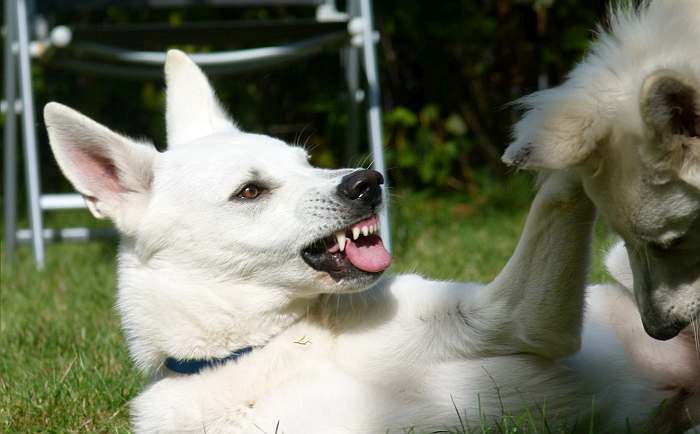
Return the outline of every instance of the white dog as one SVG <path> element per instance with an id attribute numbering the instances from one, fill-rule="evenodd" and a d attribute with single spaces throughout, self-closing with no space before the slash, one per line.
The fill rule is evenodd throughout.
<path id="1" fill-rule="evenodd" d="M 121 233 L 118 306 L 133 359 L 154 381 L 132 404 L 133 423 L 137 432 L 212 432 L 358 433 L 417 432 L 461 426 L 489 426 L 508 416 L 517 417 L 533 430 L 546 421 L 548 426 L 588 431 L 593 422 L 597 432 L 621 432 L 627 427 L 653 426 L 654 432 L 673 432 L 683 425 L 686 397 L 678 392 L 686 384 L 669 384 L 632 363 L 615 331 L 615 322 L 600 309 L 592 309 L 586 324 L 583 349 L 579 352 L 589 249 L 595 211 L 576 178 L 564 173 L 552 175 L 541 185 L 515 253 L 500 275 L 488 285 L 430 281 L 414 274 L 379 278 L 391 261 L 376 232 L 376 212 L 380 202 L 381 175 L 371 170 L 322 170 L 309 166 L 306 151 L 266 136 L 244 133 L 226 116 L 202 72 L 181 52 L 171 51 L 166 62 L 168 151 L 159 154 L 152 145 L 128 139 L 57 103 L 47 104 L 44 114 L 54 154 L 64 173 L 86 199 L 95 217 L 112 219 Z M 605 305 L 606 288 L 593 292 L 592 306 Z M 665 399 L 678 404 L 663 412 L 656 411 Z M 673 356 L 685 358 L 691 350 Z"/>
<path id="2" fill-rule="evenodd" d="M 515 139 L 504 155 L 504 160 L 519 167 L 569 171 L 580 178 L 588 195 L 612 226 L 625 240 L 635 278 L 634 290 L 647 332 L 658 339 L 668 339 L 675 336 L 700 314 L 700 42 L 700 0 L 658 0 L 644 3 L 637 12 L 620 10 L 611 20 L 611 30 L 602 34 L 587 57 L 572 71 L 567 81 L 558 87 L 536 93 L 524 99 L 524 104 L 529 110 L 515 128 Z"/>

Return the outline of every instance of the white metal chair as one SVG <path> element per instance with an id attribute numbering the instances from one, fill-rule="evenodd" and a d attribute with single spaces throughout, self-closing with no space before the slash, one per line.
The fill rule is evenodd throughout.
<path id="1" fill-rule="evenodd" d="M 62 53 L 80 53 L 76 57 L 57 56 L 50 60 L 68 69 L 126 76 L 160 76 L 167 51 L 141 51 L 119 47 L 119 40 L 145 36 L 163 41 L 165 47 L 175 37 L 186 37 L 190 43 L 205 43 L 212 34 L 234 35 L 247 32 L 253 34 L 262 28 L 296 36 L 296 40 L 279 45 L 239 50 L 192 54 L 193 60 L 211 73 L 228 73 L 280 63 L 311 55 L 325 49 L 337 49 L 342 52 L 347 84 L 350 96 L 348 135 L 348 151 L 351 155 L 357 152 L 357 119 L 360 103 L 364 98 L 359 71 L 361 65 L 366 79 L 368 137 L 375 169 L 385 174 L 379 80 L 375 47 L 377 39 L 372 20 L 371 0 L 347 0 L 347 11 L 338 11 L 334 0 L 124 0 L 118 2 L 114 0 L 5 0 L 5 98 L 2 107 L 5 114 L 4 197 L 5 244 L 8 261 L 12 261 L 18 241 L 31 243 L 37 268 L 43 268 L 45 260 L 45 242 L 55 240 L 82 241 L 113 234 L 113 231 L 82 228 L 43 228 L 43 211 L 85 208 L 84 202 L 79 194 L 43 194 L 40 183 L 34 100 L 30 67 L 32 58 L 40 58 L 52 50 Z M 101 8 L 112 4 L 143 7 L 183 7 L 206 4 L 213 7 L 287 5 L 316 7 L 315 19 L 278 22 L 224 22 L 187 24 L 176 28 L 163 24 L 122 26 L 54 25 L 51 29 L 41 13 L 52 8 Z M 17 115 L 21 118 L 22 137 L 25 165 L 29 228 L 17 229 Z M 385 207 L 380 219 L 385 244 L 390 248 L 387 195 L 385 190 Z"/>

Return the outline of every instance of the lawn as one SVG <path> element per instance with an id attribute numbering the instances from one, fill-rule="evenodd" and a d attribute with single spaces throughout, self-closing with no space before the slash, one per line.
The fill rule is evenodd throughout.
<path id="1" fill-rule="evenodd" d="M 146 382 L 130 363 L 115 310 L 115 244 L 111 242 L 95 242 L 87 244 L 66 244 L 49 246 L 46 271 L 35 272 L 28 247 L 21 248 L 13 268 L 5 265 L 4 249 L 1 288 L 0 334 L 2 353 L 0 360 L 0 432 L 128 432 L 128 402 Z M 441 279 L 487 281 L 494 277 L 507 260 L 517 241 L 533 193 L 530 179 L 523 173 L 499 181 L 484 179 L 478 192 L 468 194 L 443 194 L 401 191 L 392 191 L 392 219 L 394 235 L 394 272 L 415 272 Z M 592 279 L 598 281 L 606 279 L 600 263 L 601 253 L 612 237 L 600 223 L 596 229 L 595 258 Z M 95 224 L 85 212 L 73 212 L 47 216 L 48 225 Z"/>

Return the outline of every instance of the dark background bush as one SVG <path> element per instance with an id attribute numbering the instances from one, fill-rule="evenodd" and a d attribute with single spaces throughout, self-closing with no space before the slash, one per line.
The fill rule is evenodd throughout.
<path id="1" fill-rule="evenodd" d="M 444 0 L 440 1 L 374 0 L 376 23 L 382 37 L 379 46 L 388 165 L 392 184 L 401 188 L 471 191 L 480 187 L 480 177 L 504 174 L 505 169 L 498 159 L 509 139 L 509 131 L 517 113 L 506 104 L 542 86 L 556 84 L 585 51 L 594 25 L 606 11 L 603 0 Z M 348 162 L 343 160 L 347 97 L 337 54 L 329 53 L 269 70 L 214 77 L 213 82 L 222 100 L 243 128 L 272 134 L 311 147 L 316 165 L 367 164 L 363 154 Z M 87 74 L 79 76 L 37 61 L 34 68 L 38 107 L 51 99 L 66 103 L 111 127 L 132 136 L 147 136 L 164 148 L 163 80 L 125 80 Z M 122 22 L 164 21 L 174 23 L 207 19 L 244 19 L 285 17 L 302 13 L 295 8 L 253 9 L 214 9 L 200 8 L 152 11 L 114 6 L 103 12 L 85 12 L 68 17 L 71 21 Z M 41 148 L 43 188 L 54 191 L 68 188 L 56 168 L 47 146 Z M 224 47 L 180 47 L 184 49 L 212 49 L 237 47 L 236 40 Z M 142 47 L 151 48 L 153 41 L 142 41 Z M 366 144 L 363 128 L 360 142 Z M 42 127 L 39 134 L 46 141 Z"/>

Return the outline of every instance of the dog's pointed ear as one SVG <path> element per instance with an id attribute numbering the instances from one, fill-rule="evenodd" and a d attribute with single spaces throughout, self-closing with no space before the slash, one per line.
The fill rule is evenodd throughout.
<path id="1" fill-rule="evenodd" d="M 585 95 L 578 95 L 574 92 L 561 88 L 555 88 L 544 91 L 537 92 L 518 101 L 527 111 L 520 121 L 516 123 L 513 133 L 513 139 L 501 159 L 509 165 L 525 169 L 562 169 L 580 164 L 590 156 L 597 144 L 604 136 L 604 126 L 596 114 L 594 101 L 587 99 Z"/>
<path id="2" fill-rule="evenodd" d="M 111 218 L 120 230 L 127 233 L 132 227 L 133 219 L 145 208 L 148 198 L 153 177 L 153 163 L 158 151 L 150 144 L 139 143 L 116 133 L 68 107 L 51 101 L 44 107 L 44 118 L 52 151 L 62 171 L 78 192 L 84 196 L 90 210 L 96 218 Z"/>
<path id="3" fill-rule="evenodd" d="M 166 93 L 166 124 L 168 147 L 172 148 L 218 132 L 238 132 L 239 130 L 227 114 L 216 97 L 213 89 L 201 69 L 183 52 L 178 50 L 169 50 L 165 61 Z"/>
<path id="4" fill-rule="evenodd" d="M 653 73 L 646 78 L 642 86 L 640 98 L 640 111 L 648 133 L 645 151 L 654 159 L 670 159 L 680 178 L 700 189 L 700 84 L 691 81 L 692 74 L 684 75 L 678 72 L 669 70 L 661 70 Z"/>
<path id="5" fill-rule="evenodd" d="M 661 70 L 653 73 L 646 78 L 642 86 L 640 101 L 640 108 L 645 125 L 654 133 L 661 137 L 667 137 L 673 135 L 681 135 L 695 137 L 700 136 L 700 91 L 680 74 L 671 70 Z"/>

